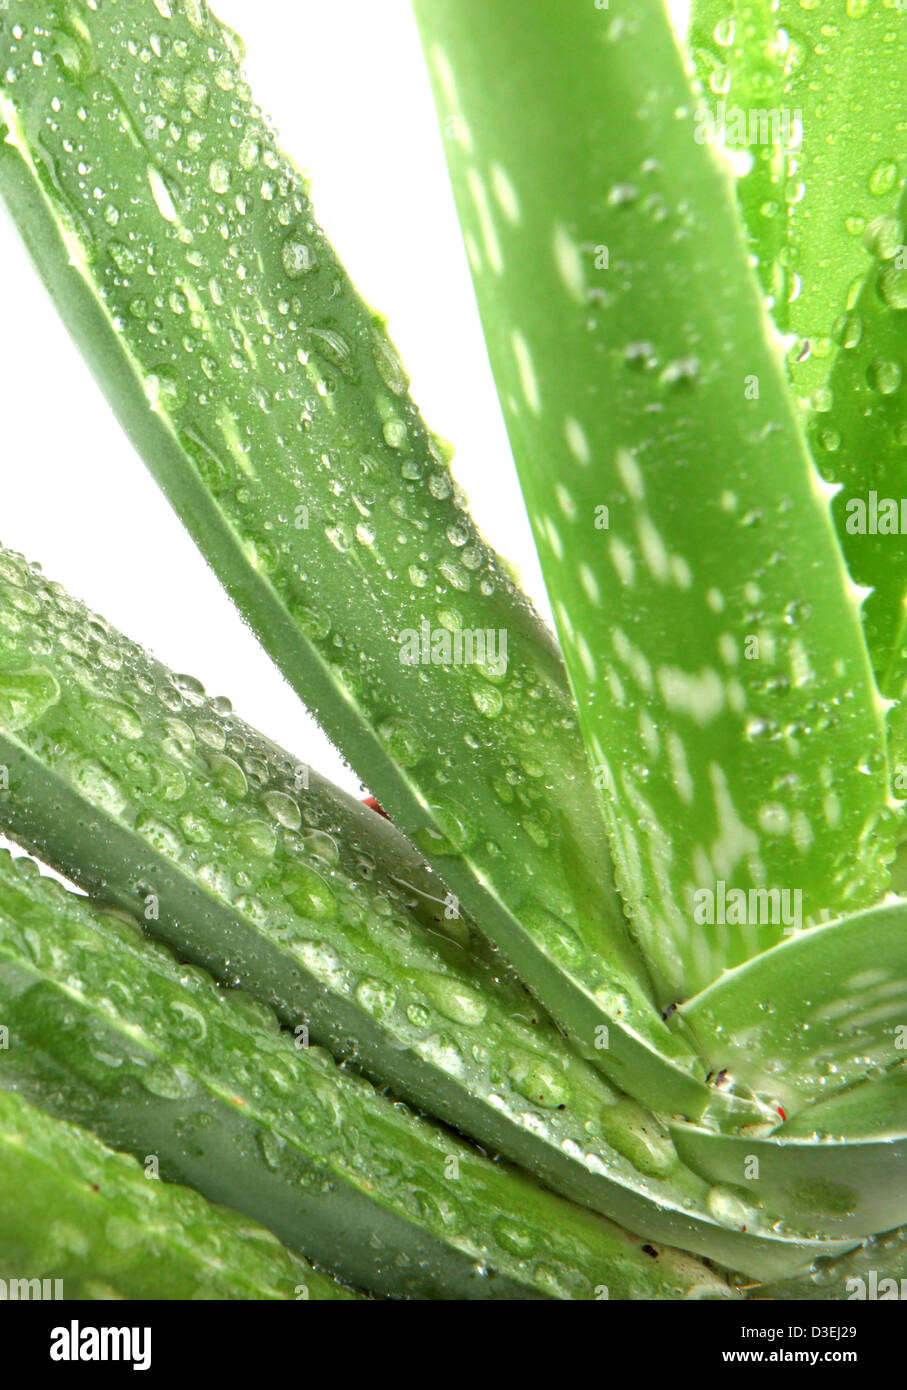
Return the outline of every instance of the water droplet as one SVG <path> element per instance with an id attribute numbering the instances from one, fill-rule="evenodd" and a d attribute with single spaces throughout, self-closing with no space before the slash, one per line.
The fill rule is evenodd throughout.
<path id="1" fill-rule="evenodd" d="M 296 233 L 292 233 L 285 239 L 281 251 L 281 259 L 286 274 L 292 279 L 299 279 L 317 267 L 314 253 L 310 245 Z"/>
<path id="2" fill-rule="evenodd" d="M 662 385 L 674 389 L 692 386 L 699 374 L 700 366 L 698 359 L 690 357 L 674 360 L 666 366 L 660 375 L 659 379 Z"/>
<path id="3" fill-rule="evenodd" d="M 467 1026 L 476 1026 L 482 1022 L 487 1012 L 486 1002 L 479 993 L 454 976 L 422 972 L 417 977 L 418 986 L 441 1013 L 453 1022 Z"/>
<path id="4" fill-rule="evenodd" d="M 760 1219 L 758 1210 L 745 1199 L 726 1186 L 716 1185 L 709 1189 L 706 1199 L 707 1208 L 713 1217 L 722 1225 L 738 1229 L 758 1227 Z"/>
<path id="5" fill-rule="evenodd" d="M 359 982 L 355 991 L 355 997 L 360 1004 L 371 1016 L 381 1020 L 387 1017 L 393 1010 L 396 1000 L 395 991 L 385 983 L 375 979 L 365 978 Z"/>
<path id="6" fill-rule="evenodd" d="M 175 1100 L 191 1097 L 197 1093 L 198 1087 L 191 1075 L 182 1068 L 158 1061 L 143 1069 L 140 1075 L 141 1083 L 149 1093 L 162 1098 Z"/>
<path id="7" fill-rule="evenodd" d="M 585 961 L 586 951 L 577 934 L 560 918 L 543 907 L 529 906 L 520 913 L 525 926 L 535 936 L 543 950 L 568 968 L 577 968 Z"/>
<path id="8" fill-rule="evenodd" d="M 503 698 L 500 691 L 493 686 L 485 683 L 476 683 L 471 690 L 472 698 L 479 712 L 487 718 L 492 719 L 498 716 L 503 708 Z"/>
<path id="9" fill-rule="evenodd" d="M 224 194 L 228 192 L 231 184 L 231 176 L 229 166 L 222 160 L 216 159 L 209 165 L 209 182 L 213 191 L 219 194 Z"/>
<path id="10" fill-rule="evenodd" d="M 273 857 L 276 848 L 277 838 L 274 827 L 262 821 L 248 821 L 238 828 L 236 835 L 237 844 L 246 853 L 258 859 L 265 859 Z"/>
<path id="11" fill-rule="evenodd" d="M 208 760 L 213 779 L 227 794 L 232 800 L 240 800 L 245 796 L 248 790 L 248 783 L 244 772 L 237 762 L 225 754 L 211 754 Z"/>
<path id="12" fill-rule="evenodd" d="M 552 1062 L 543 1057 L 527 1053 L 516 1052 L 512 1054 L 508 1074 L 516 1090 L 527 1099 L 543 1108 L 554 1109 L 566 1104 L 570 1096 L 569 1086 L 565 1077 Z"/>
<path id="13" fill-rule="evenodd" d="M 115 815 L 119 815 L 127 804 L 127 799 L 122 789 L 114 776 L 97 762 L 88 758 L 78 763 L 73 773 L 73 783 L 94 805 L 109 811 Z"/>
<path id="14" fill-rule="evenodd" d="M 260 1129 L 257 1134 L 256 1138 L 258 1146 L 267 1167 L 272 1171 L 279 1171 L 284 1163 L 288 1141 L 271 1129 Z"/>
<path id="15" fill-rule="evenodd" d="M 875 196 L 885 196 L 895 185 L 898 178 L 898 165 L 892 161 L 883 159 L 876 164 L 869 177 L 869 192 Z"/>
<path id="16" fill-rule="evenodd" d="M 383 424 L 383 436 L 386 443 L 389 447 L 400 450 L 405 447 L 408 437 L 407 427 L 403 421 L 398 419 L 390 419 Z"/>
<path id="17" fill-rule="evenodd" d="M 274 790 L 266 793 L 263 798 L 263 804 L 274 819 L 288 829 L 295 830 L 300 828 L 302 820 L 299 805 L 286 793 Z"/>
<path id="18" fill-rule="evenodd" d="M 883 271 L 879 278 L 878 287 L 879 292 L 884 301 L 892 308 L 898 310 L 907 308 L 907 270 L 891 266 Z"/>
<path id="19" fill-rule="evenodd" d="M 294 909 L 305 918 L 320 921 L 332 920 L 337 915 L 338 905 L 335 897 L 324 877 L 306 865 L 298 864 L 290 868 L 281 883 L 281 890 Z"/>
<path id="20" fill-rule="evenodd" d="M 300 959 L 310 972 L 332 989 L 342 990 L 346 984 L 345 973 L 341 959 L 333 948 L 321 942 L 311 940 L 295 941 L 291 948 L 294 954 Z"/>
<path id="21" fill-rule="evenodd" d="M 890 260 L 895 257 L 903 241 L 903 225 L 898 218 L 891 216 L 883 216 L 871 220 L 867 225 L 863 234 L 864 245 L 869 252 L 880 260 Z"/>
<path id="22" fill-rule="evenodd" d="M 178 834 L 168 825 L 150 811 L 142 811 L 136 819 L 135 829 L 156 851 L 167 856 L 177 858 L 182 851 L 183 845 Z"/>
<path id="23" fill-rule="evenodd" d="M 8 731 L 12 732 L 32 724 L 57 703 L 61 695 L 60 687 L 52 672 L 43 668 L 35 667 L 27 670 L 17 671 L 0 671 L 0 723 Z"/>
<path id="24" fill-rule="evenodd" d="M 391 717 L 380 722 L 377 731 L 391 757 L 405 768 L 415 767 L 425 755 L 425 748 L 422 739 L 415 726 L 408 720 L 396 717 Z"/>
<path id="25" fill-rule="evenodd" d="M 210 94 L 204 76 L 200 72 L 196 71 L 189 74 L 185 79 L 183 85 L 183 96 L 190 111 L 199 118 L 203 118 L 206 114 L 210 101 Z"/>
<path id="26" fill-rule="evenodd" d="M 493 1234 L 499 1245 L 509 1253 L 521 1259 L 527 1259 L 536 1248 L 537 1235 L 531 1227 L 519 1224 L 510 1218 L 498 1217 L 493 1226 Z"/>
<path id="27" fill-rule="evenodd" d="M 373 353 L 376 367 L 384 383 L 393 394 L 399 396 L 405 395 L 409 387 L 409 378 L 392 343 L 382 331 L 375 329 L 373 333 Z"/>
<path id="28" fill-rule="evenodd" d="M 203 1041 L 207 1035 L 207 1024 L 203 1015 L 199 1010 L 181 999 L 170 1003 L 169 1008 L 177 1017 L 179 1021 L 175 1028 L 179 1036 L 194 1044 Z"/>
<path id="29" fill-rule="evenodd" d="M 867 373 L 869 384 L 876 390 L 885 395 L 893 394 L 901 387 L 903 373 L 900 364 L 894 361 L 886 359 L 879 359 L 872 363 Z"/>

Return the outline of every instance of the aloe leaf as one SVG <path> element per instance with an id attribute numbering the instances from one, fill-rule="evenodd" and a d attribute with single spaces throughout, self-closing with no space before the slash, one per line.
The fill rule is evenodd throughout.
<path id="1" fill-rule="evenodd" d="M 865 1079 L 847 1086 L 825 1099 L 821 1098 L 795 1116 L 779 1129 L 778 1133 L 781 1138 L 806 1138 L 823 1142 L 841 1139 L 856 1141 L 872 1138 L 888 1141 L 899 1141 L 907 1131 L 907 1070 L 902 1060 L 880 1075 L 873 1072 Z"/>
<path id="2" fill-rule="evenodd" d="M 788 0 L 771 7 L 700 0 L 693 5 L 690 44 L 716 117 L 721 108 L 728 147 L 753 165 L 736 186 L 775 322 L 798 337 L 789 357 L 792 382 L 809 414 L 809 441 L 823 477 L 840 488 L 832 510 L 846 560 L 856 582 L 873 590 L 862 607 L 864 630 L 880 688 L 885 696 L 900 699 L 906 678 L 904 595 L 907 594 L 907 569 L 901 544 L 891 536 L 881 540 L 872 517 L 878 510 L 869 497 L 899 499 L 906 437 L 901 429 L 900 394 L 904 370 L 906 128 L 901 104 L 907 29 L 897 8 L 863 4 L 809 9 Z M 892 739 L 903 757 L 903 714 L 897 715 Z M 892 523 L 882 507 L 881 537 Z M 761 142 L 754 145 L 746 137 L 751 125 Z"/>
<path id="3" fill-rule="evenodd" d="M 866 1241 L 853 1251 L 838 1258 L 818 1260 L 807 1278 L 782 1281 L 757 1287 L 749 1296 L 754 1299 L 829 1301 L 834 1300 L 898 1299 L 903 1297 L 907 1278 L 907 1225 Z"/>
<path id="4" fill-rule="evenodd" d="M 616 12 L 540 3 L 515 31 L 510 10 L 472 0 L 415 1 L 444 129 L 461 133 L 445 142 L 490 353 L 590 754 L 604 793 L 619 887 L 666 1006 L 783 938 L 781 920 L 713 924 L 707 915 L 721 888 L 799 891 L 805 923 L 870 904 L 884 889 L 890 836 L 883 714 L 866 656 L 857 601 L 834 535 L 828 501 L 802 440 L 788 395 L 778 347 L 752 278 L 728 180 L 707 145 L 697 143 L 691 91 L 661 0 L 645 0 Z M 506 81 L 499 71 L 500 52 L 508 53 Z"/>
<path id="5" fill-rule="evenodd" d="M 907 1131 L 887 1139 L 864 1139 L 851 1135 L 842 1136 L 841 1142 L 788 1137 L 784 1126 L 772 1137 L 750 1134 L 728 1135 L 684 1125 L 673 1125 L 672 1136 L 683 1161 L 714 1185 L 724 1185 L 727 1204 L 751 1210 L 763 1224 L 792 1232 L 820 1229 L 829 1234 L 862 1237 L 869 1233 L 889 1230 L 907 1221 L 907 1191 L 903 1180 L 907 1157 Z"/>
<path id="6" fill-rule="evenodd" d="M 728 1296 L 727 1285 L 697 1262 L 664 1247 L 651 1256 L 643 1242 L 594 1213 L 570 1204 L 413 1113 L 314 1046 L 300 1047 L 266 1007 L 239 992 L 220 990 L 201 968 L 177 962 L 164 947 L 147 942 L 133 922 L 105 915 L 7 855 L 0 858 L 0 1008 L 9 1043 L 0 1053 L 0 1082 L 56 1116 L 90 1127 L 106 1144 L 157 1158 L 162 1178 L 186 1184 L 268 1227 L 284 1242 L 353 1285 L 387 1295 L 479 1299 L 549 1298 L 594 1299 L 606 1288 L 616 1297 Z"/>
<path id="7" fill-rule="evenodd" d="M 794 383 L 805 398 L 823 387 L 854 289 L 867 273 L 862 234 L 876 219 L 894 215 L 904 186 L 905 129 L 901 102 L 907 32 L 896 6 L 869 3 L 803 5 L 797 0 L 778 0 L 771 7 L 734 0 L 692 0 L 690 41 L 714 114 L 723 100 L 723 143 L 753 165 L 738 183 L 751 236 L 763 262 L 773 253 L 782 264 L 763 265 L 779 324 L 800 340 L 790 364 Z M 772 172 L 772 186 L 761 184 L 762 199 L 751 194 L 749 181 L 758 170 Z M 764 233 L 768 225 L 781 230 L 768 241 Z"/>
<path id="8" fill-rule="evenodd" d="M 714 1205 L 708 1184 L 679 1165 L 663 1120 L 618 1091 L 578 1058 L 519 983 L 506 975 L 465 918 L 449 914 L 449 895 L 397 830 L 256 734 L 187 677 L 174 675 L 7 552 L 0 577 L 0 759 L 9 788 L 0 797 L 0 826 L 89 892 L 139 916 L 178 952 L 274 1007 L 288 1027 L 309 1029 L 313 1038 L 419 1106 L 534 1173 L 560 1193 L 594 1208 L 649 1239 L 664 1240 L 753 1275 L 803 1260 L 799 1248 L 750 1222 L 745 1234 Z M 700 1082 L 692 1113 L 698 1113 L 710 1094 Z M 678 1086 L 672 1114 L 686 1096 Z"/>
<path id="9" fill-rule="evenodd" d="M 805 1106 L 864 1078 L 871 1068 L 883 1068 L 901 1060 L 903 1031 L 907 1014 L 907 901 L 898 900 L 794 935 L 770 951 L 742 965 L 681 1006 L 678 1014 L 717 1073 L 725 1072 L 768 1097 L 793 1118 Z"/>
<path id="10" fill-rule="evenodd" d="M 225 1208 L 213 1206 L 193 1190 L 159 1181 L 133 1158 L 108 1149 L 87 1131 L 48 1116 L 16 1094 L 0 1090 L 0 1269 L 6 1280 L 61 1280 L 61 1297 L 68 1299 L 229 1299 L 343 1300 L 357 1297 L 283 1248 L 270 1232 Z"/>
<path id="11" fill-rule="evenodd" d="M 641 1087 L 667 1095 L 677 1072 L 659 1053 L 676 1055 L 625 925 L 563 666 L 554 642 L 471 522 L 449 474 L 449 453 L 428 433 L 407 393 L 407 380 L 379 317 L 359 299 L 313 216 L 306 185 L 255 108 L 239 69 L 239 42 L 196 0 L 162 6 L 140 0 L 93 8 L 76 0 L 57 0 L 40 11 L 16 0 L 0 19 L 0 189 L 57 304 L 130 436 L 230 594 L 289 680 L 404 832 L 442 869 L 445 880 L 555 1016 L 570 1025 L 579 1048 L 606 1071 L 641 1075 Z M 610 1050 L 595 1048 L 596 1028 L 610 1028 Z"/>
<path id="12" fill-rule="evenodd" d="M 838 325 L 839 346 L 825 384 L 818 393 L 819 408 L 809 419 L 809 438 L 823 475 L 839 489 L 832 506 L 845 558 L 855 581 L 871 590 L 863 606 L 864 627 L 880 690 L 885 697 L 899 702 L 887 720 L 895 787 L 901 796 L 907 783 L 905 775 L 905 685 L 907 681 L 907 626 L 905 620 L 907 593 L 907 554 L 903 541 L 907 517 L 901 498 L 907 445 L 901 402 L 907 336 L 902 316 L 907 303 L 907 270 L 899 269 L 898 263 L 907 264 L 907 249 L 903 245 L 907 197 L 903 197 L 895 215 L 876 218 L 867 226 L 864 278 L 848 299 L 849 313 L 842 316 Z"/>

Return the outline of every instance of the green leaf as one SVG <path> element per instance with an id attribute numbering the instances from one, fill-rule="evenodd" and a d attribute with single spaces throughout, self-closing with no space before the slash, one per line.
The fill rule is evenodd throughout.
<path id="1" fill-rule="evenodd" d="M 902 386 L 905 363 L 903 309 L 907 277 L 904 241 L 907 132 L 902 109 L 903 70 L 907 53 L 907 28 L 896 6 L 828 3 L 811 8 L 786 0 L 772 7 L 701 0 L 693 6 L 690 42 L 714 114 L 722 102 L 727 144 L 753 165 L 737 182 L 737 192 L 776 324 L 797 336 L 789 359 L 794 388 L 809 411 L 808 434 L 814 457 L 825 479 L 840 489 L 832 507 L 840 542 L 854 581 L 873 590 L 862 607 L 864 630 L 880 688 L 886 697 L 901 699 L 907 677 L 904 602 L 907 591 L 907 559 L 891 524 L 897 509 L 885 509 L 885 499 L 900 499 L 907 435 L 902 426 Z M 760 108 L 775 116 L 774 139 L 753 145 L 735 140 L 735 113 L 757 117 Z M 895 715 L 892 739 L 897 757 L 904 757 L 904 714 Z M 787 128 L 796 136 L 787 146 L 780 137 Z"/>
<path id="2" fill-rule="evenodd" d="M 687 41 L 706 100 L 697 106 L 695 116 L 698 126 L 716 147 L 723 147 L 730 153 L 736 178 L 736 194 L 745 218 L 745 231 L 764 293 L 770 298 L 773 319 L 780 330 L 787 332 L 791 298 L 794 292 L 791 266 L 785 251 L 789 219 L 796 206 L 784 195 L 795 148 L 802 137 L 802 125 L 787 102 L 788 68 L 796 63 L 801 51 L 785 44 L 779 34 L 773 5 L 739 3 L 735 0 L 692 0 Z M 754 141 L 749 141 L 751 118 Z M 773 131 L 771 116 L 779 122 Z"/>
<path id="3" fill-rule="evenodd" d="M 880 1075 L 871 1072 L 868 1078 L 845 1088 L 799 1112 L 777 1132 L 783 1137 L 818 1139 L 822 1142 L 840 1139 L 859 1141 L 870 1137 L 888 1141 L 899 1141 L 907 1131 L 907 1070 L 902 1060 Z M 904 1034 L 902 1025 L 899 1039 L 903 1042 Z"/>
<path id="4" fill-rule="evenodd" d="M 8 1047 L 0 1050 L 0 1087 L 15 1090 L 61 1119 L 88 1126 L 107 1144 L 158 1158 L 162 1178 L 183 1183 L 265 1225 L 287 1244 L 353 1285 L 390 1296 L 459 1299 L 596 1299 L 605 1285 L 615 1297 L 729 1296 L 727 1285 L 693 1259 L 664 1248 L 653 1259 L 643 1243 L 601 1217 L 564 1201 L 447 1131 L 422 1120 L 316 1047 L 298 1046 L 269 1010 L 238 991 L 223 991 L 204 972 L 145 940 L 135 923 L 104 914 L 4 853 L 0 858 L 0 1013 L 8 1030 Z"/>
<path id="5" fill-rule="evenodd" d="M 239 70 L 239 43 L 200 3 L 159 5 L 139 0 L 92 8 L 57 0 L 40 11 L 15 0 L 0 20 L 0 189 L 60 310 L 128 433 L 233 598 L 287 677 L 402 830 L 417 844 L 552 1013 L 570 1026 L 578 1048 L 607 1071 L 639 1077 L 639 1093 L 668 1101 L 679 1071 L 660 1054 L 679 1055 L 652 1002 L 648 976 L 627 933 L 609 862 L 601 810 L 589 777 L 574 707 L 556 645 L 469 519 L 448 471 L 449 451 L 429 434 L 407 393 L 407 379 L 381 321 L 357 296 L 313 215 L 306 185 L 262 119 Z M 594 1047 L 599 1026 L 611 1028 L 610 1051 Z"/>
<path id="6" fill-rule="evenodd" d="M 196 680 L 170 672 L 11 555 L 0 551 L 0 703 L 21 685 L 20 667 L 38 651 L 43 664 L 30 673 L 31 711 L 20 701 L 15 729 L 0 716 L 0 756 L 9 786 L 0 796 L 0 826 L 92 894 L 142 917 L 174 950 L 274 1007 L 288 1027 L 309 1029 L 313 1038 L 413 1103 L 541 1177 L 548 1186 L 613 1218 L 647 1239 L 668 1241 L 748 1273 L 762 1276 L 804 1262 L 803 1247 L 751 1222 L 746 1234 L 711 1211 L 708 1184 L 679 1164 L 664 1121 L 616 1090 L 576 1055 L 520 984 L 507 975 L 417 853 L 385 819 L 340 793 L 240 721 L 222 700 L 207 700 Z M 710 1095 L 703 1084 L 680 1072 L 671 1111 L 687 1103 L 698 1114 Z"/>
<path id="7" fill-rule="evenodd" d="M 906 35 L 902 17 L 892 5 L 838 0 L 804 7 L 798 0 L 778 0 L 771 7 L 734 0 L 693 0 L 689 40 L 713 115 L 721 115 L 722 142 L 750 167 L 738 183 L 738 191 L 778 326 L 800 339 L 790 363 L 796 388 L 806 398 L 824 386 L 842 321 L 868 269 L 862 234 L 877 219 L 895 214 L 904 184 L 905 131 L 901 99 Z"/>
<path id="8" fill-rule="evenodd" d="M 862 282 L 848 300 L 849 311 L 838 324 L 839 348 L 820 396 L 822 411 L 811 416 L 808 436 L 823 476 L 840 488 L 832 506 L 845 558 L 855 581 L 872 591 L 863 605 L 863 625 L 881 693 L 899 704 L 889 715 L 889 738 L 896 794 L 902 798 L 907 781 L 905 734 L 905 686 L 907 682 L 907 551 L 903 539 L 907 528 L 907 509 L 902 501 L 907 442 L 903 419 L 903 377 L 907 347 L 903 308 L 898 302 L 900 280 L 907 286 L 907 271 L 897 267 L 907 264 L 907 249 L 903 244 L 907 197 L 903 197 L 896 216 L 876 218 L 867 228 L 866 240 L 872 253 L 864 255 L 865 269 Z"/>
<path id="9" fill-rule="evenodd" d="M 733 970 L 681 1006 L 677 1013 L 716 1072 L 724 1071 L 781 1106 L 792 1118 L 805 1106 L 865 1077 L 869 1070 L 901 1061 L 901 1039 L 907 1014 L 907 902 L 899 900 L 791 936 L 770 951 Z"/>
<path id="10" fill-rule="evenodd" d="M 818 1260 L 807 1279 L 799 1278 L 758 1287 L 749 1296 L 755 1299 L 827 1301 L 833 1300 L 901 1299 L 907 1286 L 902 1281 L 907 1280 L 907 1226 L 868 1240 L 855 1250 L 839 1258 Z"/>
<path id="11" fill-rule="evenodd" d="M 231 1211 L 212 1205 L 192 1190 L 156 1180 L 134 1158 L 109 1150 L 87 1131 L 48 1116 L 13 1093 L 0 1090 L 0 1271 L 4 1280 L 61 1280 L 63 1298 L 93 1300 L 127 1299 L 340 1300 L 357 1297 L 280 1246 L 270 1232 Z"/>
<path id="12" fill-rule="evenodd" d="M 685 1125 L 672 1125 L 672 1136 L 683 1161 L 713 1184 L 724 1186 L 724 1194 L 713 1191 L 712 1202 L 717 1209 L 723 1197 L 729 1208 L 749 1209 L 761 1224 L 790 1232 L 822 1230 L 830 1235 L 862 1237 L 871 1232 L 887 1231 L 907 1220 L 907 1191 L 904 1184 L 904 1166 L 907 1161 L 907 1130 L 894 1139 L 864 1140 L 849 1135 L 840 1142 L 788 1138 L 784 1125 L 772 1136 L 749 1133 L 726 1135 Z"/>
<path id="13" fill-rule="evenodd" d="M 890 835 L 883 720 L 862 637 L 858 604 L 836 543 L 826 494 L 810 461 L 788 396 L 780 353 L 751 274 L 727 177 L 697 133 L 692 94 L 661 2 L 641 0 L 627 14 L 542 1 L 516 30 L 509 10 L 473 0 L 415 0 L 444 129 L 458 135 L 445 143 L 490 353 L 592 762 L 604 793 L 619 886 L 665 1006 L 782 939 L 780 920 L 723 925 L 697 915 L 698 894 L 769 887 L 801 893 L 805 922 L 871 904 L 884 890 Z"/>

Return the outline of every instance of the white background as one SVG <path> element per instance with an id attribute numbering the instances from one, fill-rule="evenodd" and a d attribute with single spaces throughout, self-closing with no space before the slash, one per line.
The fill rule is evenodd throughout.
<path id="1" fill-rule="evenodd" d="M 519 566 L 525 586 L 546 615 L 547 604 L 484 349 L 418 40 L 407 0 L 215 0 L 214 8 L 247 42 L 247 73 L 256 97 L 275 122 L 284 146 L 311 176 L 315 211 L 364 297 L 389 317 L 389 329 L 412 375 L 413 394 L 431 428 L 456 444 L 455 474 L 471 500 L 475 518 L 493 544 Z M 0 541 L 28 558 L 170 666 L 198 677 L 212 695 L 226 694 L 243 717 L 354 793 L 360 788 L 239 618 L 131 447 L 62 327 L 11 226 L 0 209 L 0 470 Z"/>

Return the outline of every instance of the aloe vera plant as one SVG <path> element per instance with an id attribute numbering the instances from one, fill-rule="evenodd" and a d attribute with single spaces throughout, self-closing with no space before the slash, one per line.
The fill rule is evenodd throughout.
<path id="1" fill-rule="evenodd" d="M 222 1297 L 284 1296 L 297 1268 L 312 1298 L 349 1296 L 299 1256 L 371 1296 L 423 1298 L 840 1298 L 900 1276 L 907 1216 L 907 980 L 903 791 L 904 583 L 894 501 L 900 475 L 904 238 L 903 15 L 898 5 L 693 2 L 685 41 L 660 0 L 577 6 L 414 0 L 488 349 L 557 627 L 555 639 L 474 525 L 451 472 L 451 451 L 423 424 L 383 321 L 359 297 L 315 217 L 307 185 L 250 98 L 240 41 L 198 0 L 13 0 L 0 15 L 0 191 L 59 310 L 137 449 L 261 642 L 391 818 L 378 817 L 115 631 L 10 551 L 0 551 L 0 829 L 90 894 L 89 904 L 5 858 L 0 868 L 0 1088 L 0 1138 L 55 1208 L 86 1166 L 122 1173 L 122 1216 L 140 1236 L 143 1178 L 113 1147 L 160 1160 L 159 1200 L 223 1231 Z M 104 1240 L 103 1205 L 82 1192 L 79 1289 L 146 1292 Z M 0 1250 L 28 1271 L 64 1260 L 34 1206 L 0 1232 Z M 210 1247 L 172 1237 L 141 1268 L 170 1297 L 184 1296 Z M 253 1260 L 233 1245 L 250 1220 L 278 1236 Z M 831 96 L 844 87 L 853 115 L 840 131 Z"/>
<path id="2" fill-rule="evenodd" d="M 589 1057 L 610 1072 L 638 1070 L 651 1097 L 665 1103 L 694 1062 L 662 1024 L 612 885 L 597 799 L 584 774 L 585 758 L 559 656 L 548 634 L 474 528 L 455 494 L 445 451 L 426 430 L 407 395 L 406 376 L 376 315 L 358 298 L 314 219 L 304 182 L 253 109 L 239 70 L 237 41 L 199 6 L 174 7 L 154 64 L 135 66 L 132 56 L 150 12 L 144 1 L 96 10 L 53 5 L 17 39 L 16 16 L 33 8 L 18 0 L 5 22 L 11 64 L 3 97 L 4 199 L 29 226 L 40 266 L 127 429 L 230 593 L 300 694 L 407 834 L 444 869 L 446 881 L 565 1022 Z M 489 635 L 464 663 L 442 659 L 464 633 Z M 105 197 L 86 202 L 85 161 Z M 594 1049 L 594 1029 L 603 1024 L 613 1035 L 608 1052 Z M 453 791 L 446 769 L 464 764 Z"/>
<path id="3" fill-rule="evenodd" d="M 285 1024 L 364 1068 L 374 1079 L 542 1177 L 549 1185 L 656 1240 L 669 1240 L 763 1279 L 798 1266 L 820 1249 L 751 1222 L 744 1237 L 735 1219 L 710 1206 L 710 1184 L 680 1167 L 665 1121 L 614 1088 L 575 1054 L 515 978 L 508 978 L 467 920 L 448 916 L 447 897 L 409 844 L 382 818 L 334 789 L 205 696 L 197 682 L 164 669 L 13 555 L 0 550 L 0 756 L 11 784 L 0 823 L 21 842 L 96 897 L 140 916 L 181 955 L 234 982 L 277 1011 Z"/>

